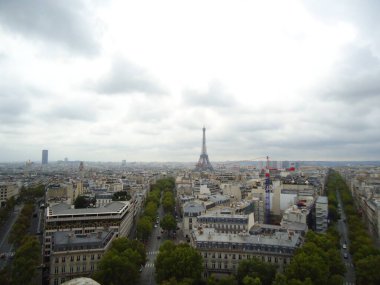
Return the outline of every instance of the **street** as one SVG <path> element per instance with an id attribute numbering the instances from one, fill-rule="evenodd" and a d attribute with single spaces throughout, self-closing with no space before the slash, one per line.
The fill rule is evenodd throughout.
<path id="1" fill-rule="evenodd" d="M 8 219 L 1 228 L 0 231 L 1 236 L 0 245 L 0 253 L 2 256 L 0 259 L 0 269 L 3 269 L 7 264 L 14 253 L 12 244 L 8 243 L 8 238 L 12 228 L 23 206 L 24 205 L 16 205 L 14 210 L 11 213 Z"/>
<path id="2" fill-rule="evenodd" d="M 171 240 L 176 243 L 181 242 L 185 242 L 185 237 L 184 239 L 181 230 L 177 231 L 176 237 L 175 241 L 169 237 L 167 233 L 161 233 L 161 229 L 158 225 L 158 227 L 153 229 L 152 233 L 146 245 L 146 252 L 147 260 L 145 266 L 142 270 L 139 285 L 156 285 L 155 276 L 155 270 L 154 263 L 157 256 L 159 252 L 159 249 L 162 243 L 166 240 Z M 162 219 L 164 215 L 163 207 L 160 205 L 158 212 L 158 216 Z M 178 221 L 177 224 L 180 228 L 180 221 Z M 161 237 L 158 239 L 157 237 Z"/>
<path id="3" fill-rule="evenodd" d="M 338 203 L 338 210 L 340 215 L 340 219 L 338 221 L 338 225 L 337 223 L 338 230 L 341 236 L 340 243 L 340 248 L 342 259 L 346 267 L 345 280 L 344 284 L 347 285 L 354 285 L 356 281 L 355 272 L 354 266 L 352 262 L 352 258 L 349 252 L 350 240 L 349 242 L 348 231 L 346 221 L 346 216 L 344 212 L 343 206 L 340 195 L 339 191 L 336 191 L 337 195 Z M 347 248 L 342 248 L 345 247 Z"/>

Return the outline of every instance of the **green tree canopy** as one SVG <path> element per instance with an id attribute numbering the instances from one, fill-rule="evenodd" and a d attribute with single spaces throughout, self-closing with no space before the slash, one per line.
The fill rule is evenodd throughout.
<path id="1" fill-rule="evenodd" d="M 22 284 L 24 285 L 35 284 L 36 280 L 36 276 L 37 268 L 40 263 L 40 245 L 36 237 L 32 236 L 27 236 L 22 240 L 22 244 L 16 251 L 13 263 L 12 274 L 12 284 L 17 285 Z"/>
<path id="2" fill-rule="evenodd" d="M 165 230 L 176 230 L 177 224 L 175 219 L 172 214 L 166 214 L 163 218 L 160 223 L 160 226 Z"/>
<path id="3" fill-rule="evenodd" d="M 145 263 L 146 257 L 144 247 L 140 242 L 128 240 L 129 239 L 123 237 L 114 240 L 109 251 L 105 253 L 100 262 L 98 268 L 93 277 L 96 280 L 103 285 L 123 285 L 136 284 L 139 277 L 139 268 Z"/>
<path id="4" fill-rule="evenodd" d="M 161 247 L 158 255 L 155 262 L 156 272 L 156 280 L 158 284 L 166 280 L 169 280 L 174 277 L 179 283 L 187 278 L 194 281 L 193 285 L 198 283 L 201 279 L 201 274 L 203 269 L 202 264 L 202 258 L 198 251 L 187 244 L 183 244 L 175 245 L 170 241 L 165 241 Z"/>
<path id="5" fill-rule="evenodd" d="M 256 258 L 244 260 L 239 263 L 237 274 L 237 279 L 240 284 L 244 284 L 244 278 L 248 276 L 253 279 L 246 279 L 246 282 L 258 282 L 258 280 L 264 285 L 268 285 L 272 284 L 273 280 L 275 279 L 276 271 L 276 266 L 272 264 L 264 262 Z"/>
<path id="6" fill-rule="evenodd" d="M 143 216 L 138 220 L 137 225 L 137 235 L 140 239 L 145 241 L 146 240 L 148 239 L 153 229 L 152 224 L 151 218 L 147 216 Z"/>

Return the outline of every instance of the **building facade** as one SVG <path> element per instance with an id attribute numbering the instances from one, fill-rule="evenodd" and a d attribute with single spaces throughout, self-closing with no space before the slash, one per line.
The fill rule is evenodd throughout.
<path id="1" fill-rule="evenodd" d="M 17 197 L 19 193 L 19 188 L 17 184 L 12 182 L 0 182 L 0 207 L 4 207 L 6 203 L 7 200 L 13 197 Z"/>
<path id="2" fill-rule="evenodd" d="M 320 232 L 322 233 L 327 231 L 328 225 L 328 198 L 324 196 L 319 196 L 316 201 L 315 206 L 315 210 L 316 228 L 315 226 L 316 232 Z"/>
<path id="3" fill-rule="evenodd" d="M 132 227 L 134 210 L 128 201 L 115 201 L 105 206 L 97 208 L 73 209 L 69 204 L 62 203 L 47 207 L 45 217 L 45 228 L 43 241 L 44 241 L 43 249 L 44 263 L 50 263 L 52 251 L 54 245 L 53 240 L 54 233 L 59 232 L 63 232 L 67 234 L 72 231 L 76 235 L 84 235 L 94 233 L 94 232 L 106 230 L 114 232 L 115 237 L 124 237 L 128 235 Z"/>
<path id="4" fill-rule="evenodd" d="M 112 231 L 100 231 L 89 234 L 75 234 L 75 232 L 56 232 L 51 236 L 52 240 L 51 256 L 49 268 L 50 277 L 49 282 L 50 285 L 57 285 L 72 279 L 79 277 L 88 277 L 92 275 L 96 269 L 101 258 L 106 251 L 110 246 L 116 234 Z"/>
<path id="5" fill-rule="evenodd" d="M 203 258 L 204 266 L 204 278 L 213 274 L 220 276 L 236 273 L 240 261 L 250 259 L 255 257 L 263 261 L 276 264 L 281 271 L 285 265 L 289 263 L 296 249 L 302 244 L 302 237 L 297 233 L 287 231 L 281 232 L 276 230 L 274 233 L 265 235 L 235 234 L 217 232 L 211 228 L 200 228 L 192 232 L 192 242 L 194 247 L 199 251 Z"/>
<path id="6" fill-rule="evenodd" d="M 42 163 L 43 165 L 47 165 L 48 163 L 48 150 L 42 150 Z"/>

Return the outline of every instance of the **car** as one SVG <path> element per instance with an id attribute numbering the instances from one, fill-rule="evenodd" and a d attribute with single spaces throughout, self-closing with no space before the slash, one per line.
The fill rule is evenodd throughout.
<path id="1" fill-rule="evenodd" d="M 346 253 L 344 253 L 344 259 L 348 259 L 348 254 Z"/>
<path id="2" fill-rule="evenodd" d="M 347 245 L 344 243 L 342 246 L 343 249 L 347 249 Z"/>

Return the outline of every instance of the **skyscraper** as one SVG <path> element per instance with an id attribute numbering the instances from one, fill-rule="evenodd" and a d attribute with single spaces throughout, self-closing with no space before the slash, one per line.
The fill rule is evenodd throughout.
<path id="1" fill-rule="evenodd" d="M 48 150 L 42 150 L 42 165 L 47 165 L 48 163 Z"/>

